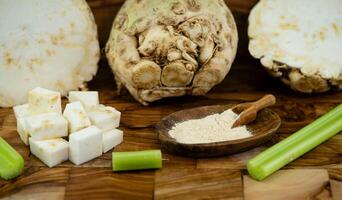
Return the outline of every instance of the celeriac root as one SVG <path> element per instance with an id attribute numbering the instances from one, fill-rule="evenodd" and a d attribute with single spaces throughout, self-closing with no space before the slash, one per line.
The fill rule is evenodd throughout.
<path id="1" fill-rule="evenodd" d="M 141 1 L 127 0 L 114 21 L 110 37 L 106 47 L 106 55 L 113 71 L 118 86 L 125 86 L 136 100 L 145 105 L 153 101 L 166 97 L 190 94 L 195 95 L 203 95 L 216 85 L 222 81 L 228 72 L 235 57 L 237 45 L 237 33 L 235 23 L 232 15 L 222 0 L 171 0 L 167 1 L 159 0 Z"/>
<path id="2" fill-rule="evenodd" d="M 132 80 L 134 84 L 137 88 L 150 89 L 159 84 L 160 80 L 161 69 L 160 68 L 157 64 L 151 61 L 145 60 L 144 60 L 136 64 L 132 69 Z"/>
<path id="3" fill-rule="evenodd" d="M 187 69 L 185 65 L 186 64 L 184 64 L 180 62 L 172 62 L 174 63 L 170 63 L 163 68 L 161 77 L 161 81 L 163 85 L 173 87 L 177 87 L 186 86 L 190 84 L 192 80 L 194 73 L 193 71 Z M 190 64 L 189 64 L 187 65 L 192 65 Z"/>

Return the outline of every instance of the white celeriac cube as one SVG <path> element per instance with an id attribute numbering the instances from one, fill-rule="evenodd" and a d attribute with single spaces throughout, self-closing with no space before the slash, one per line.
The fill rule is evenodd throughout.
<path id="1" fill-rule="evenodd" d="M 17 129 L 17 131 L 22 141 L 27 145 L 29 144 L 28 138 L 29 138 L 27 131 L 26 132 L 25 119 L 28 115 L 29 116 L 28 104 L 26 104 L 22 105 L 14 106 L 13 108 L 16 119 Z"/>
<path id="2" fill-rule="evenodd" d="M 67 104 L 63 113 L 64 118 L 66 118 L 68 122 L 68 128 L 70 133 L 77 131 L 90 126 L 92 124 L 91 123 L 84 108 L 83 107 L 80 101 L 75 101 L 77 102 L 69 103 Z"/>
<path id="3" fill-rule="evenodd" d="M 20 117 L 16 119 L 17 129 L 18 135 L 19 133 L 20 138 L 25 144 L 26 145 L 30 144 L 29 143 L 29 135 L 26 129 L 26 118 L 24 117 Z"/>
<path id="4" fill-rule="evenodd" d="M 74 164 L 79 165 L 95 158 L 102 155 L 102 131 L 96 127 L 94 126 L 89 126 L 91 127 L 86 128 L 74 133 L 69 136 L 69 160 L 74 163 Z"/>
<path id="5" fill-rule="evenodd" d="M 36 115 L 37 114 L 47 113 L 51 112 L 62 113 L 61 102 L 61 94 L 58 92 L 38 87 L 28 92 L 28 101 L 30 114 Z"/>
<path id="6" fill-rule="evenodd" d="M 21 117 L 25 117 L 29 115 L 29 106 L 28 104 L 24 104 L 22 105 L 14 106 L 13 109 L 16 119 Z"/>
<path id="7" fill-rule="evenodd" d="M 73 102 L 80 101 L 86 110 L 88 110 L 95 107 L 99 105 L 99 96 L 97 91 L 70 91 L 68 96 L 69 102 Z"/>
<path id="8" fill-rule="evenodd" d="M 25 121 L 26 130 L 30 136 L 37 140 L 41 140 L 50 139 L 68 136 L 68 123 L 61 114 L 53 113 L 43 113 L 45 114 L 41 114 L 32 116 L 26 118 Z"/>
<path id="9" fill-rule="evenodd" d="M 119 127 L 120 121 L 121 113 L 114 108 L 109 106 L 107 106 L 99 105 L 99 106 L 94 109 L 93 109 L 88 112 L 87 113 L 90 120 L 92 124 L 99 128 L 103 131 L 108 131 L 113 129 Z"/>
<path id="10" fill-rule="evenodd" d="M 107 131 L 103 133 L 103 153 L 105 153 L 112 149 L 113 148 L 121 143 L 122 143 L 123 139 L 123 131 L 118 129 L 112 129 L 114 130 Z"/>
<path id="11" fill-rule="evenodd" d="M 61 138 L 45 140 L 36 140 L 32 138 L 29 139 L 31 153 L 35 155 L 38 158 L 50 168 L 59 164 L 67 160 L 68 160 L 69 152 L 69 145 L 67 141 Z"/>

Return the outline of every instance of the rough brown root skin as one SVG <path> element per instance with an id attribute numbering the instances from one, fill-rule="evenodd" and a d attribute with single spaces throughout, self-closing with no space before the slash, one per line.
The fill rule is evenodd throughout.
<path id="1" fill-rule="evenodd" d="M 172 49 L 168 52 L 167 57 L 168 61 L 170 61 L 170 62 L 182 59 L 182 52 L 180 50 L 176 49 Z"/>
<path id="2" fill-rule="evenodd" d="M 115 77 L 115 80 L 117 88 L 117 95 L 120 95 L 122 90 L 122 86 L 123 86 L 122 82 L 119 82 L 121 81 L 117 79 L 119 78 Z"/>
<path id="3" fill-rule="evenodd" d="M 160 81 L 161 71 L 160 66 L 155 63 L 151 61 L 145 60 L 143 60 L 134 66 L 132 70 L 132 81 L 137 88 L 148 89 L 150 89 L 158 85 L 159 85 Z"/>
<path id="4" fill-rule="evenodd" d="M 194 78 L 193 83 L 194 88 L 202 88 L 204 89 L 200 91 L 205 91 L 208 89 L 206 88 L 211 88 L 219 83 L 223 80 L 225 76 L 228 72 L 230 68 L 229 64 L 228 66 L 229 60 L 223 56 L 226 52 L 226 49 L 221 51 L 217 51 L 212 59 L 196 74 Z M 196 93 L 198 92 L 193 92 Z"/>
<path id="5" fill-rule="evenodd" d="M 196 96 L 200 96 L 204 95 L 209 91 L 211 90 L 211 87 L 206 88 L 204 87 L 195 87 L 197 88 L 193 88 L 192 93 L 192 95 Z"/>
<path id="6" fill-rule="evenodd" d="M 337 86 L 337 85 L 332 82 L 325 79 L 317 75 L 306 75 L 302 73 L 299 69 L 291 67 L 285 64 L 274 61 L 271 61 L 271 64 L 267 65 L 273 67 L 266 67 L 266 69 L 272 76 L 280 78 L 283 83 L 290 86 L 293 90 L 304 93 L 311 93 L 315 92 L 319 93 L 321 92 L 325 92 Z"/>
<path id="7" fill-rule="evenodd" d="M 175 87 L 186 86 L 190 84 L 194 75 L 194 72 L 187 69 L 185 65 L 186 64 L 184 64 L 180 62 L 174 62 L 167 65 L 163 68 L 161 76 L 161 80 L 162 84 L 166 86 Z"/>
<path id="8" fill-rule="evenodd" d="M 208 39 L 204 46 L 200 48 L 199 60 L 201 64 L 206 64 L 212 57 L 214 53 L 215 49 L 214 50 L 215 46 L 215 45 L 212 39 Z"/>
<path id="9" fill-rule="evenodd" d="M 140 60 L 140 56 L 138 51 L 136 47 L 137 47 L 137 42 L 134 37 L 129 36 L 122 33 L 119 33 L 116 38 L 117 43 L 116 46 L 118 54 L 116 55 L 121 59 L 129 63 L 135 63 L 139 61 Z"/>
<path id="10" fill-rule="evenodd" d="M 118 83 L 119 81 L 124 87 L 125 85 L 125 87 L 133 97 L 135 99 L 141 103 L 142 104 L 146 106 L 148 106 L 148 103 L 141 98 L 139 94 L 139 90 L 135 87 L 127 80 L 126 81 L 125 77 L 121 76 L 120 77 L 116 79 Z"/>
<path id="11" fill-rule="evenodd" d="M 219 83 L 221 79 L 221 72 L 218 70 L 214 68 L 209 68 L 200 71 L 197 73 L 193 81 L 193 84 L 194 88 L 202 88 L 206 89 L 207 88 L 211 88 L 215 85 Z"/>
<path id="12" fill-rule="evenodd" d="M 297 90 L 304 93 L 319 92 L 324 92 L 329 90 L 329 86 L 326 80 L 323 79 L 317 76 L 305 76 L 296 70 L 289 72 L 289 85 L 290 85 L 292 89 Z"/>
<path id="13" fill-rule="evenodd" d="M 140 102 L 145 105 L 150 102 L 166 97 L 175 96 L 181 96 L 187 94 L 201 95 L 206 93 L 226 76 L 235 57 L 238 39 L 234 19 L 225 4 L 216 0 L 178 0 L 166 1 L 160 0 L 146 1 L 126 0 L 123 6 L 115 19 L 107 46 L 106 53 L 110 65 L 115 75 L 120 77 L 119 82 L 128 89 L 133 96 Z"/>
<path id="14" fill-rule="evenodd" d="M 191 89 L 192 88 L 182 88 L 184 87 L 176 88 L 164 88 L 164 87 L 162 88 L 146 90 L 140 90 L 139 93 L 139 97 L 148 104 L 147 102 L 152 102 L 167 97 L 174 97 L 186 95 Z"/>

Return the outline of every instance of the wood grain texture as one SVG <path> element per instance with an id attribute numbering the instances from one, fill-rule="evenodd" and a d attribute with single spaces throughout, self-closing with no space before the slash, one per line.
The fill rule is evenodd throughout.
<path id="1" fill-rule="evenodd" d="M 248 12 L 258 0 L 226 0 L 233 13 L 239 28 L 239 48 L 237 57 L 226 79 L 205 96 L 201 97 L 184 97 L 164 99 L 151 104 L 148 108 L 136 102 L 125 90 L 120 97 L 116 94 L 114 78 L 102 54 L 98 75 L 89 84 L 90 90 L 99 90 L 101 103 L 113 106 L 122 112 L 122 121 L 120 129 L 124 130 L 124 142 L 115 149 L 115 151 L 129 151 L 161 148 L 158 137 L 154 130 L 154 126 L 164 117 L 179 110 L 200 106 L 233 104 L 256 100 L 268 93 L 276 94 L 277 102 L 272 109 L 282 118 L 282 124 L 277 133 L 270 141 L 259 147 L 243 153 L 212 159 L 197 159 L 178 156 L 163 151 L 163 168 L 158 171 L 149 171 L 122 173 L 111 173 L 111 152 L 107 153 L 100 157 L 81 166 L 76 166 L 67 161 L 57 167 L 50 169 L 29 152 L 29 148 L 21 142 L 15 130 L 15 120 L 12 110 L 8 108 L 0 109 L 0 136 L 10 143 L 25 158 L 25 170 L 21 176 L 11 181 L 0 180 L 0 198 L 11 199 L 78 199 L 82 200 L 93 199 L 154 199 L 172 198 L 179 199 L 243 199 L 243 182 L 240 175 L 246 175 L 245 166 L 246 161 L 269 146 L 285 138 L 327 112 L 342 101 L 342 92 L 331 91 L 327 93 L 307 95 L 294 92 L 277 80 L 270 77 L 263 69 L 258 61 L 251 58 L 248 53 L 247 22 Z M 290 164 L 285 168 L 306 169 L 327 169 L 331 180 L 330 188 L 323 189 L 319 195 L 332 194 L 335 199 L 341 199 L 339 194 L 342 177 L 342 135 L 339 134 Z M 124 0 L 88 0 L 94 14 L 98 27 L 100 43 L 102 49 L 108 37 L 112 21 Z"/>
<path id="2" fill-rule="evenodd" d="M 0 181 L 0 197 L 14 197 L 12 198 L 20 197 L 24 199 L 43 196 L 49 196 L 47 195 L 55 196 L 64 197 L 64 189 L 68 180 L 68 174 L 69 168 L 56 168 L 50 169 L 46 167 L 26 167 L 22 175 L 17 178 L 10 181 Z M 36 194 L 30 194 L 34 191 L 36 191 Z"/>
<path id="3" fill-rule="evenodd" d="M 244 196 L 245 200 L 256 200 L 260 199 L 267 200 L 285 200 L 292 199 L 296 200 L 305 199 L 318 199 L 315 197 L 319 196 L 320 198 L 325 197 L 324 199 L 327 199 L 331 197 L 330 193 L 327 194 L 325 187 L 329 184 L 329 178 L 327 170 L 317 169 L 294 169 L 290 170 L 281 170 L 261 182 L 256 181 L 249 177 L 245 175 L 243 178 L 244 184 Z"/>
<path id="4" fill-rule="evenodd" d="M 333 199 L 336 200 L 341 200 L 342 198 L 342 183 L 341 181 L 331 180 L 330 181 L 330 185 Z"/>
<path id="5" fill-rule="evenodd" d="M 155 199 L 157 200 L 170 199 L 174 200 L 191 199 L 242 199 L 242 184 L 240 175 L 239 171 L 226 170 L 218 169 L 213 170 L 211 169 L 195 169 L 197 170 L 187 169 L 182 170 L 174 169 L 170 169 L 168 170 L 164 170 L 158 171 L 156 175 L 155 186 Z"/>
<path id="6" fill-rule="evenodd" d="M 113 173 L 110 168 L 98 168 L 93 167 L 89 168 L 74 168 L 70 170 L 69 176 L 69 180 L 67 184 L 66 191 L 65 195 L 66 199 L 74 199 L 76 200 L 83 199 L 152 199 L 153 195 L 154 181 L 154 171 L 116 173 Z"/>
<path id="7" fill-rule="evenodd" d="M 33 184 L 34 185 L 29 185 L 16 192 L 17 193 L 10 194 L 0 199 L 5 200 L 15 200 L 19 199 L 26 200 L 59 200 L 64 198 L 65 194 L 65 186 L 63 185 L 51 185 L 47 183 L 43 186 L 40 184 L 37 185 Z"/>

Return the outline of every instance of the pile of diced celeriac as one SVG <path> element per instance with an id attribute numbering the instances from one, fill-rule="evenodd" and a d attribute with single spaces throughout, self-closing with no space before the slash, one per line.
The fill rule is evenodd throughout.
<path id="1" fill-rule="evenodd" d="M 17 123 L 17 130 L 21 139 L 26 145 L 30 145 L 30 151 L 49 167 L 55 166 L 69 159 L 74 164 L 79 165 L 97 157 L 110 150 L 123 141 L 123 132 L 117 128 L 120 122 L 121 113 L 112 107 L 106 106 L 99 104 L 99 99 L 98 92 L 94 91 L 70 91 L 68 97 L 69 101 L 62 114 L 61 97 L 61 93 L 38 87 L 32 90 L 28 94 L 28 103 L 23 105 L 13 107 Z"/>

